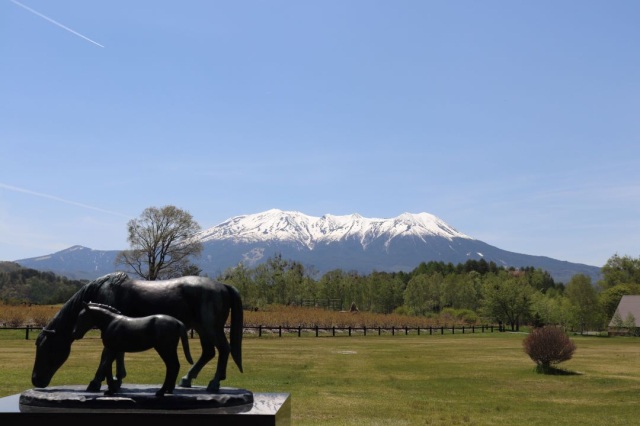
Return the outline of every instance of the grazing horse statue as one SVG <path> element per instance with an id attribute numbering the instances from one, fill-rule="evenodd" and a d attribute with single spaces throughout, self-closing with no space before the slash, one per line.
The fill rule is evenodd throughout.
<path id="1" fill-rule="evenodd" d="M 220 381 L 225 379 L 229 353 L 242 373 L 242 358 L 241 349 L 243 326 L 243 314 L 241 297 L 235 287 L 204 277 L 195 276 L 155 281 L 132 280 L 124 272 L 116 272 L 99 278 L 85 285 L 72 296 L 44 328 L 36 340 L 36 354 L 32 376 L 32 384 L 36 387 L 47 387 L 55 373 L 68 358 L 74 338 L 73 329 L 84 302 L 94 302 L 112 306 L 128 317 L 141 317 L 157 314 L 169 315 L 181 321 L 187 329 L 193 329 L 198 333 L 202 351 L 199 358 L 180 381 L 179 386 L 189 388 L 203 367 L 219 352 L 215 374 L 207 387 L 208 392 L 214 393 L 219 391 Z M 114 387 L 119 387 L 126 374 L 124 363 L 124 352 L 118 352 L 116 359 L 116 373 Z M 88 385 L 87 391 L 99 392 L 104 378 L 99 368 L 94 378 Z M 230 315 L 230 343 L 226 336 L 224 327 Z"/>
<path id="2" fill-rule="evenodd" d="M 119 390 L 112 376 L 112 365 L 119 352 L 138 352 L 147 350 L 152 348 L 156 350 L 166 365 L 166 372 L 164 382 L 161 388 L 156 392 L 156 396 L 163 396 L 167 393 L 173 393 L 180 367 L 177 351 L 178 342 L 182 342 L 184 352 L 189 364 L 193 363 L 189 348 L 187 331 L 183 323 L 175 318 L 167 315 L 159 314 L 136 318 L 124 316 L 116 309 L 107 305 L 92 303 L 84 303 L 84 308 L 79 314 L 73 333 L 74 339 L 81 339 L 91 328 L 96 327 L 101 330 L 101 337 L 105 349 L 97 373 L 107 377 L 108 389 L 104 394 L 111 395 Z"/>

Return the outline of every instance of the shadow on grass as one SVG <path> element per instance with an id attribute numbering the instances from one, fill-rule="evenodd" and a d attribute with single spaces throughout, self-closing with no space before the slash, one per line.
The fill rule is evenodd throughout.
<path id="1" fill-rule="evenodd" d="M 535 373 L 541 374 L 559 376 L 563 376 L 582 375 L 582 373 L 566 370 L 551 366 L 545 366 L 537 365 L 534 369 Z"/>

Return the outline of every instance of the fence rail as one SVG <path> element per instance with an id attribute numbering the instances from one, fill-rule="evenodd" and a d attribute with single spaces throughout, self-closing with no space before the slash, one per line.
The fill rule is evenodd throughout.
<path id="1" fill-rule="evenodd" d="M 335 337 L 336 333 L 351 336 L 354 334 L 366 336 L 369 335 L 382 335 L 383 333 L 392 335 L 401 334 L 407 335 L 411 333 L 419 335 L 428 333 L 429 335 L 451 333 L 449 334 L 462 333 L 479 333 L 494 332 L 494 325 L 473 325 L 471 326 L 458 326 L 422 327 L 359 327 L 321 327 L 317 326 L 307 327 L 299 326 L 295 327 L 275 326 L 262 326 L 244 327 L 244 333 L 247 334 L 247 330 L 254 330 L 260 338 L 264 333 L 276 334 L 281 338 L 283 333 L 292 334 L 296 334 L 300 338 L 303 333 L 308 334 L 313 334 L 317 337 L 324 336 L 330 336 Z"/>
<path id="2" fill-rule="evenodd" d="M 327 327 L 313 326 L 309 327 L 299 326 L 268 326 L 260 325 L 258 326 L 247 326 L 243 327 L 243 334 L 250 335 L 256 335 L 261 338 L 264 335 L 277 335 L 281 337 L 285 334 L 291 335 L 294 334 L 300 337 L 303 335 L 315 335 L 315 337 L 343 335 L 347 334 L 348 336 L 359 335 L 363 336 L 388 334 L 395 335 L 423 334 L 434 335 L 454 334 L 459 333 L 463 334 L 486 333 L 494 333 L 494 325 L 449 326 L 429 327 L 368 327 L 364 326 L 360 327 Z M 30 334 L 37 333 L 41 330 L 41 327 L 28 325 L 23 327 L 0 327 L 0 331 L 5 330 L 25 330 L 25 340 L 30 340 Z M 193 339 L 195 334 L 194 330 L 189 331 Z M 224 330 L 229 331 L 228 325 Z"/>

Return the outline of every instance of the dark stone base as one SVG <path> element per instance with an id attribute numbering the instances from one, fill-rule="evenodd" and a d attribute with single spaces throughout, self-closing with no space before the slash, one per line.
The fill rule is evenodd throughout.
<path id="1" fill-rule="evenodd" d="M 227 388 L 221 388 L 218 393 L 208 393 L 204 387 L 176 388 L 172 394 L 167 394 L 162 397 L 156 397 L 155 392 L 159 390 L 160 386 L 148 385 L 124 385 L 115 395 L 103 395 L 107 388 L 104 385 L 101 392 L 86 392 L 86 386 L 76 385 L 27 390 L 20 395 L 20 412 L 51 412 L 55 410 L 90 410 L 94 412 L 98 410 L 106 410 L 110 412 L 116 410 L 171 410 L 205 410 L 213 408 L 227 412 L 242 412 L 251 410 L 254 401 L 252 392 L 243 389 Z"/>
<path id="2" fill-rule="evenodd" d="M 64 386 L 40 389 L 30 389 L 18 395 L 0 398 L 0 426 L 39 426 L 61 422 L 66 425 L 109 424 L 116 426 L 139 426 L 146 423 L 155 426 L 179 426 L 201 425 L 206 422 L 218 425 L 275 425 L 282 426 L 291 424 L 291 406 L 289 394 L 277 393 L 253 393 L 244 389 L 222 388 L 218 394 L 208 394 L 204 388 L 176 388 L 173 394 L 168 394 L 163 397 L 156 397 L 155 392 L 161 386 L 145 385 L 126 385 L 116 395 L 106 396 L 102 393 L 85 392 L 86 386 Z"/>

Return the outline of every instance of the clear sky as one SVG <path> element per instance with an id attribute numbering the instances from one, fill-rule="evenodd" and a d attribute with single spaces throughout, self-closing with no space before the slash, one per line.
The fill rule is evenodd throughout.
<path id="1" fill-rule="evenodd" d="M 48 254 L 77 244 L 100 250 L 126 249 L 126 223 L 148 207 L 173 205 L 189 212 L 204 230 L 236 215 L 257 213 L 273 208 L 297 211 L 313 216 L 358 214 L 374 218 L 391 218 L 406 212 L 434 214 L 461 232 L 505 250 L 600 266 L 615 254 L 640 257 L 640 1 L 428 1 L 324 0 L 320 1 L 0 0 L 0 260 L 14 260 Z"/>

